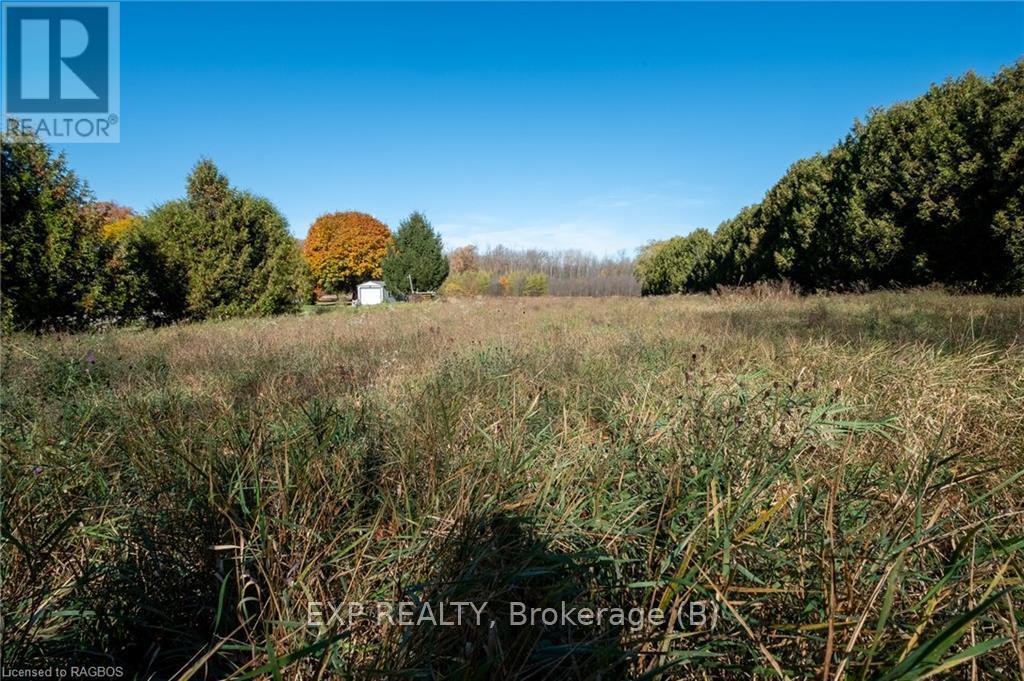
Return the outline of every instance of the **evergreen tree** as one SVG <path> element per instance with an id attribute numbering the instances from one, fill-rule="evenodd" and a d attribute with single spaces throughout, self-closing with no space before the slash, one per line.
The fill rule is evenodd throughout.
<path id="1" fill-rule="evenodd" d="M 418 291 L 430 291 L 437 290 L 447 277 L 449 268 L 448 261 L 443 254 L 442 241 L 423 214 L 414 211 L 399 227 L 385 257 L 381 263 L 385 284 L 392 293 L 406 295 L 410 294 L 410 283 Z"/>
<path id="2" fill-rule="evenodd" d="M 713 243 L 713 236 L 706 229 L 698 229 L 689 235 L 658 242 L 651 242 L 642 249 L 635 266 L 635 275 L 640 282 L 642 295 L 678 293 L 700 290 L 708 274 L 707 269 L 710 262 L 709 253 Z"/>
<path id="3" fill-rule="evenodd" d="M 987 80 L 971 73 L 931 88 L 924 96 L 870 114 L 828 153 L 796 162 L 759 203 L 720 225 L 700 265 L 672 254 L 687 242 L 674 239 L 644 251 L 638 261 L 638 275 L 646 293 L 686 290 L 751 283 L 758 280 L 790 279 L 806 290 L 919 285 L 939 282 L 960 289 L 1005 292 L 1024 292 L 1024 64 L 1023 60 Z"/>
<path id="4" fill-rule="evenodd" d="M 85 298 L 97 266 L 95 247 L 98 235 L 95 223 L 86 219 L 85 210 L 90 198 L 88 187 L 68 168 L 63 154 L 53 156 L 47 146 L 32 138 L 15 141 L 1 134 L 2 166 L 0 170 L 0 213 L 4 222 L 0 242 L 0 278 L 3 296 L 1 316 L 3 329 L 79 326 L 86 320 Z"/>
<path id="5" fill-rule="evenodd" d="M 991 173 L 989 187 L 986 196 L 993 214 L 989 227 L 996 257 L 986 268 L 991 274 L 992 288 L 1004 292 L 1024 292 L 1024 61 L 1020 61 L 1016 68 L 1004 69 L 995 76 L 987 93 L 988 124 L 983 144 L 983 153 Z"/>
<path id="6" fill-rule="evenodd" d="M 268 315 L 292 310 L 307 297 L 308 270 L 288 230 L 286 220 L 267 199 L 234 189 L 211 161 L 204 159 L 195 166 L 188 179 L 188 194 L 186 198 L 169 202 L 153 210 L 146 220 L 147 228 L 161 243 L 171 266 L 178 269 L 185 282 L 187 315 L 194 319 L 248 315 Z"/>

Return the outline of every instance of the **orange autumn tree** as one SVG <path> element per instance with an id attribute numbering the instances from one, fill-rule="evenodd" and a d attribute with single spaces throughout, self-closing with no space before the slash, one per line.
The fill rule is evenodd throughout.
<path id="1" fill-rule="evenodd" d="M 393 238 L 386 225 L 366 213 L 350 211 L 327 214 L 319 217 L 310 228 L 304 246 L 303 251 L 319 291 L 336 292 L 351 291 L 362 281 L 382 278 L 381 263 Z"/>

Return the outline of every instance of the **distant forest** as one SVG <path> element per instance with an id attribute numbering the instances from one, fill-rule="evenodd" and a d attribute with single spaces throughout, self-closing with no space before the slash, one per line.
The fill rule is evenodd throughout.
<path id="1" fill-rule="evenodd" d="M 607 296 L 611 295 L 636 296 L 640 294 L 640 286 L 633 274 L 635 260 L 624 252 L 614 256 L 598 256 L 579 250 L 548 251 L 537 249 L 512 249 L 501 245 L 481 252 L 473 244 L 453 250 L 449 255 L 449 276 L 441 291 L 456 295 L 537 295 L 576 296 Z"/>
<path id="2" fill-rule="evenodd" d="M 1024 59 L 988 79 L 971 73 L 935 86 L 920 98 L 870 112 L 865 122 L 856 121 L 847 136 L 826 153 L 796 162 L 758 204 L 747 207 L 712 233 L 702 228 L 688 235 L 647 244 L 639 253 L 635 271 L 644 294 L 695 292 L 768 280 L 788 280 L 805 291 L 844 290 L 941 284 L 958 290 L 1015 293 L 1024 292 Z"/>

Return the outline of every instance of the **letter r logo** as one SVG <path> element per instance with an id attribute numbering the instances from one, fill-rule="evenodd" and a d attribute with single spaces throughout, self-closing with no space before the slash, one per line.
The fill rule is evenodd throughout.
<path id="1" fill-rule="evenodd" d="M 109 8 L 105 6 L 39 4 L 20 6 L 12 4 L 5 6 L 5 49 L 6 111 L 10 113 L 87 113 L 108 111 L 110 85 L 109 78 Z"/>

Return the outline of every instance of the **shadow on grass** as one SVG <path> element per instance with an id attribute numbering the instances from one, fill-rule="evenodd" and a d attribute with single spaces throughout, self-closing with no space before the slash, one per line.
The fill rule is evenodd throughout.
<path id="1" fill-rule="evenodd" d="M 41 598 L 29 597 L 44 607 L 31 608 L 38 615 L 15 630 L 8 630 L 4 645 L 4 663 L 10 666 L 63 667 L 72 666 L 122 666 L 125 678 L 173 678 L 183 667 L 208 648 L 214 634 L 219 589 L 215 576 L 217 568 L 210 547 L 224 530 L 210 521 L 217 516 L 197 503 L 190 508 L 171 508 L 156 513 L 151 509 L 137 512 L 119 531 L 123 546 L 116 561 L 91 560 L 79 566 L 70 598 L 61 601 L 60 611 L 47 606 L 46 591 L 57 597 L 60 589 L 40 588 Z M 54 627 L 50 634 L 30 636 L 29 632 L 40 627 Z M 225 608 L 231 612 L 235 598 L 225 593 Z M 208 673 L 227 676 L 228 669 L 210 668 Z"/>
<path id="2" fill-rule="evenodd" d="M 466 520 L 446 541 L 429 581 L 404 590 L 403 598 L 430 604 L 468 602 L 484 607 L 479 622 L 469 609 L 461 627 L 424 625 L 405 627 L 397 644 L 384 655 L 377 673 L 425 678 L 468 679 L 579 679 L 623 677 L 629 654 L 619 645 L 620 632 L 608 624 L 587 626 L 574 622 L 543 623 L 540 618 L 524 623 L 513 623 L 512 603 L 527 610 L 547 608 L 596 606 L 592 595 L 602 593 L 600 586 L 614 579 L 610 564 L 595 553 L 565 552 L 543 539 L 528 519 L 505 514 L 480 514 Z"/>

